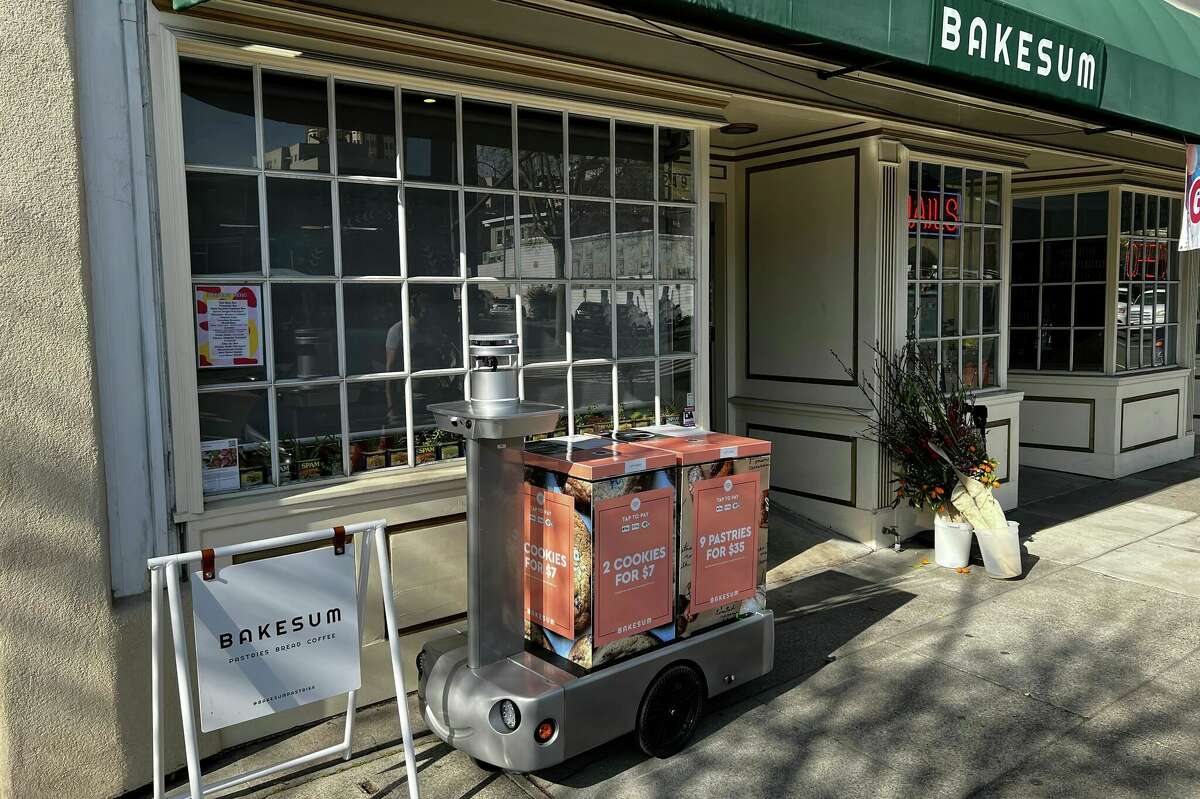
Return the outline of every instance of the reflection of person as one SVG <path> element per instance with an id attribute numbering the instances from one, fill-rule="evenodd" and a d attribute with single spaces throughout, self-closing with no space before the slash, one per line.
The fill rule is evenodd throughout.
<path id="1" fill-rule="evenodd" d="M 674 302 L 670 295 L 670 288 L 667 286 L 663 286 L 661 295 L 659 301 L 659 318 L 665 321 L 669 321 L 673 323 L 678 320 L 681 314 L 678 304 Z"/>
<path id="2" fill-rule="evenodd" d="M 412 370 L 457 368 L 462 365 L 461 351 L 462 345 L 460 322 L 461 317 L 456 306 L 460 301 L 441 287 L 430 286 L 430 290 L 412 291 L 410 295 L 410 328 L 417 336 L 417 344 L 412 353 Z"/>

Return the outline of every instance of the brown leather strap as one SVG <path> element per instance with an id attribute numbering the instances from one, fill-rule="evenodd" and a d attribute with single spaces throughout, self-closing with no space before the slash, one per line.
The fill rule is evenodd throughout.
<path id="1" fill-rule="evenodd" d="M 215 556 L 213 548 L 207 548 L 202 550 L 202 579 L 209 582 L 215 578 Z"/>
<path id="2" fill-rule="evenodd" d="M 334 532 L 334 555 L 340 555 L 344 554 L 347 535 L 344 526 L 336 526 L 333 528 Z"/>

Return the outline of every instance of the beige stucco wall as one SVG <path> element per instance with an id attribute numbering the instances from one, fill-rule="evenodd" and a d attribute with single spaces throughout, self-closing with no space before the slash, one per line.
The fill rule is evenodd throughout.
<path id="1" fill-rule="evenodd" d="M 67 0 L 5 0 L 0 6 L 0 238 L 0 698 L 0 797 L 25 799 L 62 794 L 108 797 L 148 780 L 146 630 L 145 597 L 114 607 L 110 597 L 103 482 L 88 304 L 89 289 L 73 63 L 72 4 Z"/>

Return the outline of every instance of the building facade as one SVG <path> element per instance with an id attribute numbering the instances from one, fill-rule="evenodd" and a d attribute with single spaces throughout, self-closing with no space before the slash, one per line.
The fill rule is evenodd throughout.
<path id="1" fill-rule="evenodd" d="M 1200 40 L 1200 19 L 1159 0 L 1102 4 L 923 0 L 796 5 L 695 0 L 597 4 L 559 0 L 449 0 L 436 4 L 224 1 L 17 4 L 5 20 L 5 268 L 15 289 L 0 355 L 9 389 L 0 598 L 0 796 L 45 796 L 71 783 L 90 795 L 114 796 L 150 781 L 147 557 L 380 518 L 388 520 L 405 651 L 463 621 L 466 577 L 462 445 L 434 429 L 427 404 L 464 397 L 468 334 L 518 331 L 522 396 L 563 405 L 560 434 L 658 422 L 692 423 L 773 441 L 773 501 L 871 546 L 884 546 L 930 522 L 891 503 L 891 467 L 862 435 L 867 404 L 858 384 L 871 378 L 878 356 L 911 341 L 989 407 L 988 451 L 1001 462 L 1001 502 L 1017 505 L 1019 464 L 1114 478 L 1192 455 L 1197 407 L 1197 258 L 1179 251 L 1185 138 L 1200 131 L 1200 113 L 1183 100 L 1200 76 L 1187 54 Z M 203 736 L 207 754 L 337 712 L 336 703 L 319 703 Z M 364 625 L 364 702 L 390 697 L 383 615 L 371 601 Z M 168 768 L 183 764 L 176 717 L 167 716 Z"/>

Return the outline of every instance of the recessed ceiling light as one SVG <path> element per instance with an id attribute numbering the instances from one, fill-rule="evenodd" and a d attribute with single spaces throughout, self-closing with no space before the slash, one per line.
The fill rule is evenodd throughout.
<path id="1" fill-rule="evenodd" d="M 302 51 L 295 50 L 267 45 L 255 44 L 243 46 L 241 49 L 250 52 L 285 57 L 297 57 L 303 55 Z"/>
<path id="2" fill-rule="evenodd" d="M 758 124 L 750 122 L 734 122 L 718 128 L 718 133 L 729 135 L 744 135 L 754 133 L 758 131 Z"/>
<path id="3" fill-rule="evenodd" d="M 423 100 L 424 103 L 429 104 L 433 104 L 437 102 L 435 98 L 431 97 L 425 97 Z"/>

